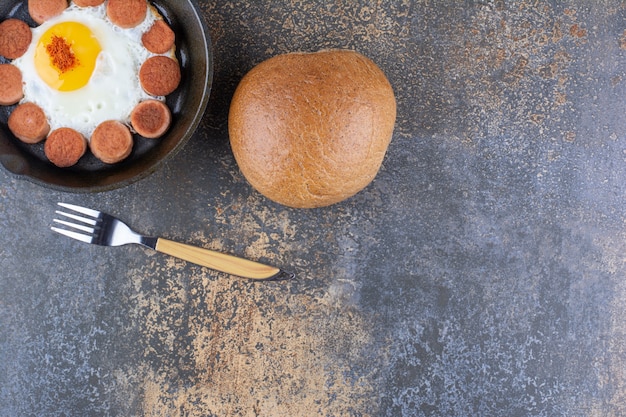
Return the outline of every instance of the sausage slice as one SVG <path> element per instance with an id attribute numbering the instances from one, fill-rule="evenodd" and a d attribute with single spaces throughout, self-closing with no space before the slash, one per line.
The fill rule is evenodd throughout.
<path id="1" fill-rule="evenodd" d="M 49 132 L 50 128 L 44 112 L 40 107 L 33 103 L 28 102 L 20 105 L 15 108 L 9 117 L 8 122 L 8 126 L 10 130 L 17 138 L 26 143 L 32 144 L 37 143 L 44 139 Z"/>
<path id="2" fill-rule="evenodd" d="M 110 120 L 104 122 L 97 126 L 90 139 L 90 149 L 95 156 L 102 161 L 108 164 L 113 164 L 121 161 L 130 155 L 133 145 L 133 140 L 132 135 L 128 127 L 120 122 L 114 120 Z"/>
<path id="3" fill-rule="evenodd" d="M 74 0 L 74 4 L 75 4 L 80 7 L 92 7 L 101 5 L 106 0 Z"/>
<path id="4" fill-rule="evenodd" d="M 143 22 L 146 17 L 147 11 L 147 0 L 109 0 L 107 6 L 107 14 L 110 20 L 116 25 L 122 28 L 131 28 L 136 26 Z"/>
<path id="5" fill-rule="evenodd" d="M 68 6 L 68 0 L 28 0 L 28 10 L 31 17 L 36 23 L 41 24 L 49 19 L 62 13 Z"/>
<path id="6" fill-rule="evenodd" d="M 55 165 L 62 168 L 69 167 L 75 165 L 78 161 L 85 153 L 87 149 L 87 142 L 83 135 L 74 129 L 64 127 L 52 131 L 47 138 L 44 145 L 44 152 L 48 159 Z"/>
<path id="7" fill-rule="evenodd" d="M 18 102 L 23 96 L 22 75 L 20 70 L 12 64 L 0 64 L 0 105 L 12 105 Z"/>
<path id="8" fill-rule="evenodd" d="M 1 55 L 10 60 L 18 58 L 24 54 L 30 45 L 32 38 L 32 33 L 30 27 L 24 22 L 22 20 L 10 18 L 0 23 L 0 55 Z"/>
<path id="9" fill-rule="evenodd" d="M 175 42 L 175 33 L 164 20 L 161 19 L 154 22 L 150 29 L 142 35 L 142 42 L 145 48 L 149 51 L 156 54 L 163 54 L 171 50 Z"/>
<path id="10" fill-rule="evenodd" d="M 139 77 L 142 88 L 149 94 L 156 96 L 165 96 L 173 92 L 179 86 L 181 79 L 181 74 L 179 65 L 177 61 L 166 56 L 158 55 L 147 59 L 140 68 Z"/>
<path id="11" fill-rule="evenodd" d="M 165 103 L 157 100 L 147 100 L 138 104 L 131 113 L 130 119 L 132 126 L 139 135 L 148 138 L 157 138 L 163 135 L 169 127 L 172 119 L 171 112 Z"/>

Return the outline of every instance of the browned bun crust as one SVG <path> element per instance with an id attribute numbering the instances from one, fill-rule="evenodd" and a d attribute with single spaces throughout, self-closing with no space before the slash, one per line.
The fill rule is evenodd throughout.
<path id="1" fill-rule="evenodd" d="M 98 6 L 102 4 L 106 0 L 74 0 L 74 4 L 75 4 L 80 7 L 89 7 Z"/>
<path id="2" fill-rule="evenodd" d="M 179 86 L 181 79 L 181 74 L 179 65 L 177 61 L 171 58 L 164 56 L 153 56 L 145 61 L 141 67 L 139 73 L 139 78 L 143 89 L 148 93 L 155 96 L 165 96 L 173 92 Z"/>
<path id="3" fill-rule="evenodd" d="M 17 138 L 26 143 L 32 144 L 37 143 L 44 139 L 50 130 L 50 126 L 42 109 L 34 103 L 27 102 L 20 105 L 15 108 L 9 117 L 8 122 L 8 126 L 11 131 Z"/>
<path id="4" fill-rule="evenodd" d="M 132 135 L 127 126 L 118 121 L 112 120 L 104 122 L 97 126 L 92 135 L 90 141 L 90 149 L 95 156 L 102 161 L 108 164 L 113 164 L 121 161 L 130 155 L 133 145 L 133 140 Z"/>
<path id="5" fill-rule="evenodd" d="M 139 135 L 148 138 L 157 138 L 163 135 L 169 127 L 172 119 L 171 112 L 165 103 L 157 100 L 147 100 L 138 104 L 133 110 L 130 117 L 131 125 Z"/>
<path id="6" fill-rule="evenodd" d="M 293 53 L 276 56 L 256 66 L 241 81 L 234 94 L 229 113 L 229 133 L 232 150 L 242 173 L 255 189 L 273 201 L 295 208 L 309 208 L 325 206 L 339 202 L 357 193 L 371 182 L 379 170 L 392 136 L 396 113 L 396 102 L 392 88 L 384 74 L 370 59 L 356 52 L 333 50 L 314 53 Z"/>
<path id="7" fill-rule="evenodd" d="M 75 165 L 78 161 L 85 153 L 87 149 L 87 142 L 83 135 L 74 129 L 64 127 L 52 131 L 48 136 L 44 145 L 44 152 L 48 159 L 55 165 L 62 168 L 69 167 Z"/>
<path id="8" fill-rule="evenodd" d="M 116 25 L 122 28 L 131 28 L 140 24 L 146 17 L 148 6 L 146 0 L 109 0 L 106 9 L 109 19 Z"/>
<path id="9" fill-rule="evenodd" d="M 0 105 L 12 105 L 18 102 L 23 96 L 22 74 L 18 68 L 10 64 L 0 64 Z"/>
<path id="10" fill-rule="evenodd" d="M 160 19 L 153 24 L 149 30 L 142 35 L 142 42 L 145 48 L 149 51 L 156 54 L 163 54 L 171 50 L 175 42 L 175 33 L 164 20 Z"/>
<path id="11" fill-rule="evenodd" d="M 68 0 L 28 0 L 28 10 L 31 17 L 36 23 L 41 24 L 47 20 L 62 13 L 68 6 Z"/>
<path id="12" fill-rule="evenodd" d="M 32 39 L 32 33 L 30 27 L 22 20 L 10 18 L 0 23 L 0 55 L 1 55 L 8 59 L 15 59 L 21 57 L 27 50 Z"/>

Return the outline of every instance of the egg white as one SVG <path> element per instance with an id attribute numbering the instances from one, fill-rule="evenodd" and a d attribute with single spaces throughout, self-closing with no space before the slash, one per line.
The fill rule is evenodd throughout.
<path id="1" fill-rule="evenodd" d="M 24 95 L 23 102 L 32 102 L 40 106 L 46 115 L 52 130 L 61 127 L 69 127 L 78 131 L 88 139 L 99 124 L 107 120 L 117 120 L 128 124 L 131 110 L 142 100 L 153 97 L 144 92 L 140 84 L 138 74 L 141 66 L 152 54 L 146 50 L 141 41 L 142 33 L 150 28 L 155 19 L 153 12 L 148 12 L 145 21 L 135 28 L 123 29 L 113 24 L 106 15 L 105 4 L 95 7 L 80 7 L 72 5 L 61 14 L 47 21 L 32 30 L 33 36 L 31 44 L 25 54 L 12 62 L 22 71 L 24 86 Z M 68 21 L 82 23 L 90 29 L 99 42 L 102 50 L 97 59 L 95 69 L 89 83 L 78 90 L 62 92 L 49 87 L 38 75 L 34 58 L 36 47 L 40 38 L 51 26 Z M 163 96 L 156 99 L 164 100 Z"/>

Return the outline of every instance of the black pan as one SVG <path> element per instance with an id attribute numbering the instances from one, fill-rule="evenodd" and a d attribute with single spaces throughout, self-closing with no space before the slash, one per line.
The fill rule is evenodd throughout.
<path id="1" fill-rule="evenodd" d="M 158 140 L 136 137 L 132 154 L 121 163 L 110 165 L 102 163 L 89 152 L 72 168 L 58 168 L 49 162 L 43 153 L 43 144 L 27 145 L 16 139 L 8 129 L 7 124 L 8 117 L 15 106 L 0 106 L 0 164 L 13 174 L 46 187 L 69 192 L 100 192 L 126 186 L 152 173 L 160 167 L 163 162 L 181 149 L 196 129 L 205 111 L 210 94 L 213 72 L 213 60 L 212 45 L 205 23 L 195 0 L 150 0 L 168 22 L 176 34 L 176 51 L 182 70 L 182 79 L 179 88 L 165 99 L 173 114 L 173 122 L 168 132 Z M 1 0 L 0 5 L 0 21 L 13 17 L 26 21 L 32 28 L 36 25 L 30 18 L 27 11 L 27 0 Z M 0 63 L 9 62 L 0 56 Z"/>

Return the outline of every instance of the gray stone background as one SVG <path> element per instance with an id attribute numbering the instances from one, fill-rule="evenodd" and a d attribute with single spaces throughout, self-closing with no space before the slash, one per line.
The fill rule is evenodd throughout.
<path id="1" fill-rule="evenodd" d="M 210 103 L 200 128 L 185 148 L 156 173 L 123 189 L 95 194 L 73 194 L 51 191 L 0 170 L 0 416 L 622 416 L 626 414 L 626 198 L 626 3 L 617 0 L 585 1 L 289 1 L 245 2 L 200 1 L 215 48 L 215 78 Z M 227 120 L 229 101 L 240 78 L 257 63 L 279 53 L 340 47 L 355 49 L 375 60 L 391 80 L 399 103 L 396 130 L 382 169 L 370 187 L 343 203 L 316 210 L 294 210 L 272 203 L 251 189 L 239 172 L 228 145 Z M 252 283 L 135 247 L 105 248 L 74 242 L 48 231 L 57 200 L 86 205 L 118 215 L 140 231 L 266 261 L 294 270 L 298 279 L 284 283 Z"/>

